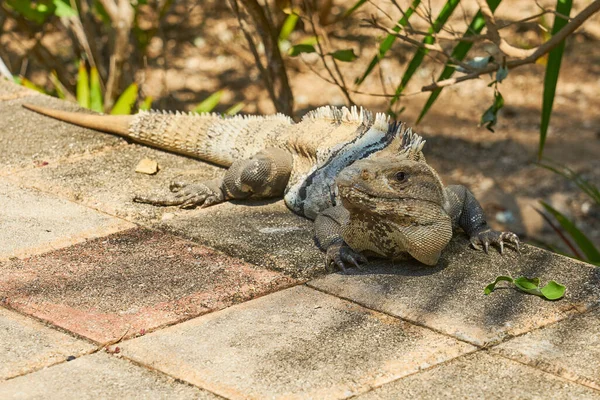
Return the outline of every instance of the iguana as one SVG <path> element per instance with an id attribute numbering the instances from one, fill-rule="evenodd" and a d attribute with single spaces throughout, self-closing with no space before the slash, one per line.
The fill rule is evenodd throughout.
<path id="1" fill-rule="evenodd" d="M 463 186 L 455 185 L 444 187 L 437 173 L 427 164 L 422 152 L 425 141 L 402 123 L 392 122 L 381 113 L 375 115 L 361 108 L 322 107 L 310 112 L 297 124 L 285 115 L 224 117 L 216 114 L 174 113 L 151 111 L 129 116 L 110 116 L 69 112 L 25 104 L 28 109 L 73 124 L 119 135 L 140 143 L 208 161 L 228 168 L 223 177 L 197 184 L 173 183 L 170 187 L 172 193 L 162 198 L 156 197 L 136 196 L 133 201 L 163 206 L 205 207 L 233 199 L 283 197 L 287 206 L 297 214 L 315 220 L 315 242 L 327 255 L 327 267 L 335 265 L 343 270 L 350 265 L 359 267 L 370 255 L 392 259 L 409 255 L 426 265 L 435 265 L 452 236 L 453 228 L 462 228 L 469 236 L 474 247 L 488 250 L 490 244 L 498 245 L 501 253 L 505 242 L 514 244 L 518 252 L 519 240 L 515 233 L 494 231 L 487 225 L 482 208 L 470 191 Z"/>

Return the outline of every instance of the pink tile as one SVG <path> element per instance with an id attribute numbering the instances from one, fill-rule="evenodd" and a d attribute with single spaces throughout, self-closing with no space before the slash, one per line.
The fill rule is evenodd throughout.
<path id="1" fill-rule="evenodd" d="M 279 273 L 259 268 L 206 247 L 200 246 L 167 234 L 137 228 L 24 260 L 7 261 L 1 264 L 0 290 L 8 306 L 43 319 L 75 333 L 101 343 L 132 336 L 218 309 L 293 285 L 296 281 Z"/>

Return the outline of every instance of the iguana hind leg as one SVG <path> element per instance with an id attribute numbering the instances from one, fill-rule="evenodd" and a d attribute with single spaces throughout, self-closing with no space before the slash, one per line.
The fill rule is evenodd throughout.
<path id="1" fill-rule="evenodd" d="M 461 185 L 450 185 L 445 188 L 448 203 L 446 207 L 446 211 L 452 219 L 453 225 L 461 228 L 469 235 L 472 246 L 479 249 L 483 248 L 487 254 L 490 245 L 495 245 L 499 247 L 500 253 L 502 253 L 504 248 L 504 243 L 511 243 L 519 252 L 519 240 L 517 235 L 511 232 L 501 232 L 493 230 L 486 222 L 484 213 L 482 207 L 471 192 L 465 187 Z"/>
<path id="2" fill-rule="evenodd" d="M 258 153 L 249 159 L 234 162 L 226 172 L 223 177 L 196 184 L 187 184 L 180 182 L 175 182 L 170 185 L 171 194 L 165 197 L 145 196 L 135 196 L 133 201 L 161 206 L 179 206 L 183 208 L 206 207 L 233 199 L 278 197 L 283 195 L 291 172 L 293 160 L 291 154 L 281 149 L 269 148 Z"/>

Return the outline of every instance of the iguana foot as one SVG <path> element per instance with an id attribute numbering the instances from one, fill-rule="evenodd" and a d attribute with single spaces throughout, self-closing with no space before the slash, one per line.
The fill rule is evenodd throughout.
<path id="1" fill-rule="evenodd" d="M 334 243 L 327 248 L 326 255 L 326 269 L 330 272 L 334 272 L 336 265 L 343 273 L 348 272 L 345 263 L 349 263 L 361 270 L 361 263 L 365 263 L 368 261 L 366 257 L 350 248 L 346 243 Z"/>
<path id="2" fill-rule="evenodd" d="M 515 246 L 517 252 L 520 252 L 519 245 L 519 240 L 517 235 L 511 232 L 501 232 L 490 229 L 474 234 L 470 239 L 470 241 L 473 247 L 479 250 L 483 247 L 483 250 L 488 253 L 490 244 L 498 246 L 501 254 L 503 253 L 504 247 L 504 243 L 509 243 Z"/>
<path id="3" fill-rule="evenodd" d="M 209 181 L 197 184 L 187 184 L 180 182 L 173 182 L 169 188 L 173 194 L 164 198 L 149 196 L 135 196 L 133 199 L 134 202 L 151 204 L 158 206 L 179 206 L 184 209 L 194 208 L 198 206 L 204 208 L 224 201 L 225 197 L 218 182 L 214 181 Z"/>

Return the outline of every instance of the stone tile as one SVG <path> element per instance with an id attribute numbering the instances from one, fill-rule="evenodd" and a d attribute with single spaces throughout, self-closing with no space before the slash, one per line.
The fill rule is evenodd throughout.
<path id="1" fill-rule="evenodd" d="M 122 146 L 115 150 L 79 158 L 56 165 L 24 171 L 10 178 L 24 182 L 29 186 L 48 192 L 56 193 L 64 197 L 117 216 L 138 222 L 159 221 L 163 218 L 171 218 L 180 214 L 185 217 L 190 211 L 173 207 L 156 207 L 144 204 L 132 203 L 134 194 L 167 193 L 169 184 L 174 180 L 191 182 L 212 179 L 223 173 L 223 169 L 200 161 L 134 144 Z M 161 170 L 154 176 L 134 172 L 137 165 L 144 157 L 157 161 Z"/>
<path id="2" fill-rule="evenodd" d="M 159 223 L 156 227 L 191 239 L 198 242 L 218 249 L 226 253 L 257 265 L 284 272 L 292 277 L 306 278 L 324 274 L 325 255 L 316 246 L 313 239 L 313 222 L 293 213 L 287 208 L 282 200 L 274 201 L 252 201 L 227 203 L 205 209 L 194 210 L 186 214 L 181 214 L 172 219 Z"/>
<path id="3" fill-rule="evenodd" d="M 37 114 L 22 107 L 22 103 L 30 103 L 74 111 L 83 111 L 75 105 L 70 103 L 34 92 L 30 92 L 27 96 L 18 96 L 13 100 L 0 101 L 0 175 L 6 175 L 23 168 L 42 167 L 46 165 L 54 165 L 67 157 L 95 152 L 125 142 L 113 135 L 105 134 L 71 125 Z M 0 93 L 3 93 L 2 87 Z"/>
<path id="4" fill-rule="evenodd" d="M 600 309 L 595 310 L 560 322 L 542 329 L 531 332 L 495 347 L 493 351 L 516 360 L 536 367 L 565 378 L 591 387 L 600 390 Z"/>
<path id="5" fill-rule="evenodd" d="M 341 398 L 364 392 L 373 387 L 474 350 L 474 347 L 434 332 L 364 308 L 303 286 L 297 286 L 219 312 L 206 315 L 122 344 L 123 356 L 228 398 L 313 398 L 318 399 Z"/>
<path id="6" fill-rule="evenodd" d="M 477 352 L 451 361 L 447 363 L 382 386 L 366 394 L 356 398 L 362 400 L 392 400 L 408 398 L 423 399 L 568 399 L 600 399 L 600 393 L 586 387 L 571 383 L 538 370 L 501 357 L 488 355 L 484 352 Z"/>
<path id="7" fill-rule="evenodd" d="M 0 289 L 10 306 L 25 313 L 30 314 L 100 343 L 105 343 L 180 321 L 294 284 L 293 280 L 278 273 L 257 268 L 240 260 L 231 258 L 211 249 L 197 245 L 170 235 L 143 229 L 134 229 L 23 260 L 12 260 L 1 264 Z"/>
<path id="8" fill-rule="evenodd" d="M 5 179 L 0 179 L 0 238 L 0 260 L 12 257 L 22 257 L 74 244 L 88 239 L 106 235 L 133 227 L 134 225 L 62 199 L 58 199 L 31 189 L 20 188 L 16 184 Z"/>
<path id="9" fill-rule="evenodd" d="M 17 84 L 8 80 L 3 77 L 0 77 L 0 102 L 3 101 L 17 99 L 21 97 L 32 96 L 36 95 L 41 96 L 41 94 L 25 87 Z"/>
<path id="10" fill-rule="evenodd" d="M 50 328 L 39 322 L 0 307 L 0 381 L 20 375 L 64 361 L 70 356 L 79 356 L 93 351 L 96 347 L 87 342 Z M 0 398 L 4 398 L 0 393 Z"/>
<path id="11" fill-rule="evenodd" d="M 395 264 L 373 263 L 360 271 L 354 271 L 347 275 L 335 274 L 310 282 L 309 285 L 341 297 L 350 299 L 364 305 L 432 328 L 478 345 L 488 345 L 564 318 L 568 315 L 588 308 L 600 300 L 600 270 L 586 264 L 526 245 L 520 255 L 508 249 L 502 257 L 495 249 L 489 255 L 471 248 L 465 236 L 458 235 L 451 242 L 436 267 L 427 267 L 412 261 L 400 262 Z M 485 297 L 483 288 L 498 276 L 507 274 L 518 276 L 539 277 L 544 283 L 552 279 L 567 286 L 567 293 L 563 300 L 552 302 L 511 289 L 500 289 Z"/>
<path id="12" fill-rule="evenodd" d="M 213 394 L 185 384 L 156 372 L 134 365 L 126 360 L 116 358 L 103 353 L 96 353 L 65 363 L 5 382 L 0 384 L 0 398 L 8 400 L 19 399 L 66 399 L 70 398 L 87 399 L 196 399 L 206 400 L 219 398 Z"/>
<path id="13" fill-rule="evenodd" d="M 136 145 L 131 145 L 126 148 L 56 166 L 24 171 L 12 177 L 46 192 L 58 193 L 62 196 L 114 215 L 136 222 L 148 224 L 218 249 L 230 255 L 264 267 L 281 271 L 296 277 L 311 277 L 324 272 L 324 255 L 314 245 L 312 222 L 292 213 L 282 201 L 240 201 L 222 204 L 205 209 L 183 210 L 176 207 L 157 207 L 131 202 L 132 197 L 138 193 L 167 193 L 169 183 L 176 180 L 191 182 L 212 179 L 224 173 L 223 169 L 195 160 Z M 156 176 L 150 176 L 133 172 L 135 167 L 142 158 L 156 159 L 162 169 Z"/>

